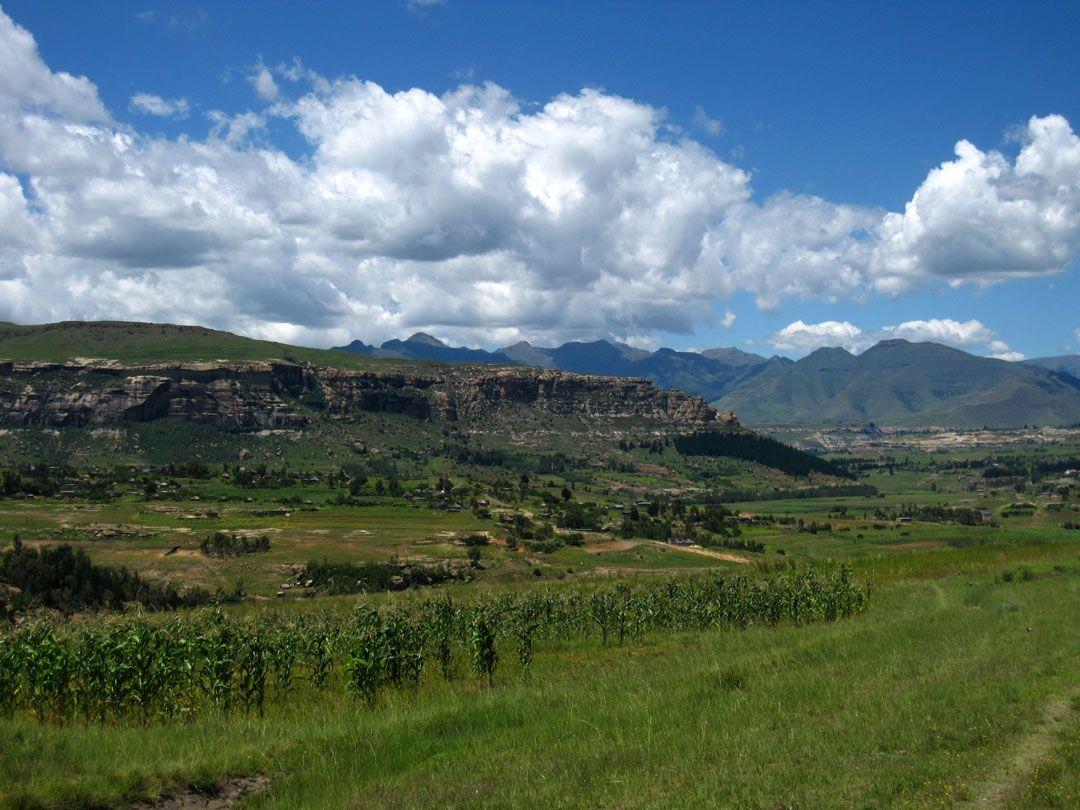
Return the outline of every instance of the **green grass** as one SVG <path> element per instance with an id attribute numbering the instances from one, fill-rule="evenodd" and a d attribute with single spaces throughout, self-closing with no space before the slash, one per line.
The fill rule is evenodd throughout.
<path id="1" fill-rule="evenodd" d="M 1005 799 L 1004 803 L 1013 808 L 1074 808 L 1080 805 L 1080 718 L 1080 698 L 1073 696 L 1070 711 L 1071 719 L 1067 719 L 1047 729 L 1047 737 L 1044 744 L 1044 757 L 1030 768 L 1017 787 Z"/>
<path id="2" fill-rule="evenodd" d="M 48 727 L 24 719 L 0 721 L 0 807 L 122 807 L 172 789 L 210 785 L 227 777 L 268 773 L 270 791 L 247 802 L 252 807 L 534 806 L 933 807 L 983 799 L 1009 807 L 1075 807 L 1080 786 L 1080 532 L 1063 530 L 1062 522 L 1078 520 L 1076 487 L 1060 513 L 1045 507 L 1061 494 L 1033 484 L 1022 494 L 987 483 L 978 470 L 936 470 L 933 464 L 969 454 L 964 450 L 942 455 L 898 453 L 916 460 L 916 468 L 866 474 L 883 496 L 732 503 L 732 511 L 833 523 L 833 530 L 812 535 L 786 524 L 743 526 L 742 538 L 763 542 L 766 553 L 732 552 L 751 561 L 740 565 L 641 540 L 621 543 L 617 532 L 589 534 L 586 548 L 564 547 L 548 555 L 488 545 L 475 581 L 444 586 L 438 591 L 468 600 L 479 591 L 541 587 L 589 589 L 614 577 L 643 578 L 707 567 L 752 574 L 785 564 L 843 560 L 875 590 L 867 612 L 835 624 L 648 637 L 645 644 L 603 648 L 591 643 L 542 643 L 527 684 L 506 647 L 494 690 L 467 677 L 387 694 L 372 711 L 338 693 L 304 692 L 270 705 L 266 717 L 198 718 L 152 726 Z M 465 552 L 444 534 L 496 528 L 496 522 L 365 495 L 363 507 L 328 504 L 340 491 L 323 483 L 247 491 L 217 476 L 184 483 L 200 500 L 148 501 L 133 495 L 105 504 L 43 499 L 0 503 L 0 547 L 17 531 L 29 543 L 69 542 L 87 549 L 94 559 L 213 588 L 243 578 L 250 593 L 268 597 L 288 578 L 283 567 L 313 558 L 343 561 L 461 557 Z M 514 470 L 456 466 L 432 452 L 445 438 L 411 420 L 370 415 L 358 426 L 326 425 L 299 438 L 231 434 L 171 420 L 126 428 L 122 440 L 19 430 L 0 436 L 0 457 L 89 465 L 127 459 L 165 463 L 195 452 L 212 463 L 236 462 L 241 447 L 255 454 L 250 462 L 323 471 L 363 459 L 349 447 L 356 435 L 394 457 L 402 482 L 432 484 L 437 470 L 450 473 L 456 485 L 518 479 Z M 682 459 L 668 449 L 657 455 L 638 448 L 626 456 L 642 466 L 635 474 L 584 466 L 567 475 L 533 476 L 533 483 L 576 484 L 573 498 L 610 505 L 654 496 L 673 486 L 763 491 L 809 483 L 728 459 Z M 997 526 L 969 526 L 874 519 L 873 509 L 914 502 L 990 508 Z M 213 530 L 270 530 L 271 552 L 230 560 L 163 554 L 175 544 L 188 553 Z M 421 598 L 430 591 L 331 598 L 252 600 L 225 609 L 230 612 L 352 610 L 357 604 Z M 287 498 L 312 499 L 320 508 L 283 519 L 250 515 Z M 146 527 L 148 537 L 92 539 L 89 523 Z M 210 333 L 192 348 L 202 359 L 233 352 Z M 1021 499 L 1037 503 L 1035 514 L 1000 519 L 1000 508 Z M 492 505 L 539 511 L 536 491 L 529 499 Z M 52 360 L 68 349 L 44 344 L 33 350 Z M 217 520 L 183 518 L 209 506 L 219 510 Z M 1048 452 L 1077 453 L 1076 442 Z"/>
<path id="3" fill-rule="evenodd" d="M 162 362 L 286 360 L 343 368 L 386 368 L 409 365 L 423 367 L 428 364 L 418 361 L 389 361 L 342 352 L 335 352 L 247 338 L 227 332 L 195 326 L 125 322 L 72 322 L 28 326 L 0 323 L 0 358 L 60 362 L 79 357 L 90 357 L 135 363 Z"/>
<path id="4" fill-rule="evenodd" d="M 1080 686 L 1080 577 L 1060 575 L 1023 582 L 957 578 L 899 585 L 879 593 L 867 613 L 832 624 L 679 635 L 621 648 L 568 644 L 541 650 L 529 684 L 508 670 L 492 690 L 467 680 L 394 694 L 371 711 L 342 697 L 309 695 L 272 708 L 269 715 L 141 727 L 47 727 L 24 721 L 0 722 L 0 797 L 8 806 L 110 806 L 181 785 L 203 784 L 225 776 L 265 773 L 274 778 L 269 792 L 250 801 L 252 807 L 431 806 L 727 806 L 736 807 L 935 806 L 978 797 L 1001 771 L 1012 775 L 1005 796 L 1067 795 L 1074 784 L 1075 745 L 1056 739 L 1028 772 L 1009 771 L 1016 750 L 1041 734 L 1045 707 Z"/>
<path id="5" fill-rule="evenodd" d="M 0 548 L 16 532 L 27 543 L 67 543 L 85 550 L 97 563 L 124 566 L 152 576 L 214 589 L 230 587 L 241 578 L 249 594 L 272 595 L 286 577 L 281 566 L 325 559 L 336 562 L 357 562 L 392 558 L 463 557 L 465 549 L 451 545 L 454 535 L 492 527 L 467 511 L 454 513 L 396 505 L 362 507 L 321 506 L 318 511 L 295 511 L 288 517 L 256 517 L 250 511 L 275 503 L 220 503 L 210 500 L 177 503 L 143 502 L 130 499 L 109 504 L 69 504 L 53 502 L 23 502 L 7 505 L 0 512 Z M 207 558 L 197 553 L 200 542 L 215 531 L 267 533 L 271 543 L 270 552 L 224 560 Z M 102 538 L 93 533 L 102 526 L 142 533 Z M 218 519 L 187 518 L 210 507 L 220 510 Z M 165 556 L 175 546 L 181 552 Z"/>

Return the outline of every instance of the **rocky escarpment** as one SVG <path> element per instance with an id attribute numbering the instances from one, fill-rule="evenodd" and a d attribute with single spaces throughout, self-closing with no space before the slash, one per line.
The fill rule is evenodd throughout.
<path id="1" fill-rule="evenodd" d="M 528 415 L 572 418 L 600 425 L 646 420 L 683 428 L 735 422 L 733 415 L 714 411 L 702 399 L 673 391 L 661 392 L 645 380 L 591 376 L 531 368 L 467 367 L 425 368 L 415 373 L 346 370 L 283 362 L 157 364 L 127 365 L 106 361 L 52 363 L 7 361 L 0 363 L 0 424 L 7 426 L 82 426 L 145 421 L 173 417 L 239 429 L 302 427 L 320 414 L 355 419 L 366 413 L 393 413 L 450 424 L 477 424 Z"/>

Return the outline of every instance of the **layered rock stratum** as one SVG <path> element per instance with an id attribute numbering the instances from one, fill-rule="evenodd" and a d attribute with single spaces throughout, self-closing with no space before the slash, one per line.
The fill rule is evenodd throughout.
<path id="1" fill-rule="evenodd" d="M 452 425 L 477 425 L 525 415 L 574 418 L 591 424 L 611 426 L 644 420 L 677 429 L 738 424 L 733 414 L 714 410 L 703 399 L 675 391 L 661 391 L 644 379 L 604 377 L 525 367 L 423 367 L 413 372 L 337 369 L 283 361 L 126 364 L 107 360 L 80 359 L 68 362 L 0 361 L 0 424 L 16 427 L 99 426 L 172 417 L 237 429 L 300 428 L 321 415 L 337 418 L 359 418 L 365 413 L 390 413 Z"/>

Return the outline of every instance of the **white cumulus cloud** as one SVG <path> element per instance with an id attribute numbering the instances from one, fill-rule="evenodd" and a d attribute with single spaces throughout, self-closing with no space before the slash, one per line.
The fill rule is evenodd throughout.
<path id="1" fill-rule="evenodd" d="M 827 321 L 809 324 L 799 320 L 789 324 L 777 332 L 768 341 L 776 350 L 803 353 L 822 347 L 842 347 L 850 350 L 861 346 L 863 342 L 863 330 L 849 322 Z"/>
<path id="2" fill-rule="evenodd" d="M 935 342 L 1006 360 L 1023 360 L 1025 355 L 1014 351 L 1003 341 L 997 338 L 994 331 L 974 318 L 963 323 L 945 317 L 923 320 L 914 320 L 873 329 L 864 329 L 848 322 L 827 321 L 807 324 L 800 320 L 787 325 L 769 338 L 769 343 L 777 349 L 801 354 L 823 347 L 840 347 L 856 353 L 861 352 L 882 340 L 901 339 L 913 342 Z"/>
<path id="3" fill-rule="evenodd" d="M 210 111 L 206 138 L 153 136 L 112 120 L 91 80 L 53 71 L 43 63 L 31 34 L 0 14 L 0 319 L 28 321 L 102 317 L 203 323 L 261 336 L 326 344 L 358 337 L 373 341 L 422 329 L 471 345 L 528 339 L 547 342 L 604 335 L 646 342 L 660 332 L 691 333 L 699 324 L 732 324 L 714 305 L 739 291 L 767 309 L 789 300 L 846 300 L 946 285 L 986 284 L 1065 271 L 1080 254 L 1080 141 L 1060 115 L 1030 119 L 1015 159 L 962 142 L 953 159 L 930 172 L 903 212 L 889 212 L 788 192 L 757 200 L 749 173 L 670 127 L 662 109 L 593 89 L 561 94 L 540 105 L 522 102 L 500 86 L 466 84 L 442 95 L 417 88 L 396 92 L 354 77 L 324 79 L 296 62 L 271 69 L 259 64 L 250 81 L 267 106 L 259 111 Z M 819 339 L 854 346 L 866 335 L 852 324 L 797 324 L 777 334 L 795 352 Z M 296 158 L 275 147 L 269 133 L 293 126 L 307 148 Z M 147 95 L 132 106 L 143 112 L 178 110 L 178 102 Z M 892 326 L 897 334 L 939 334 L 942 320 Z"/>
<path id="4" fill-rule="evenodd" d="M 990 343 L 994 332 L 974 318 L 963 323 L 952 319 L 936 319 L 908 321 L 895 326 L 887 326 L 883 329 L 896 337 L 915 342 L 929 341 L 945 343 L 956 346 L 970 346 Z"/>

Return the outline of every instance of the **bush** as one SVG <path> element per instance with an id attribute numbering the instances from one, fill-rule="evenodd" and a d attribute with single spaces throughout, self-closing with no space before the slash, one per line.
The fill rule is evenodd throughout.
<path id="1" fill-rule="evenodd" d="M 222 532 L 217 532 L 204 539 L 200 545 L 200 552 L 206 556 L 221 558 L 229 558 L 270 551 L 270 544 L 268 536 L 264 534 L 256 538 L 250 538 Z"/>

